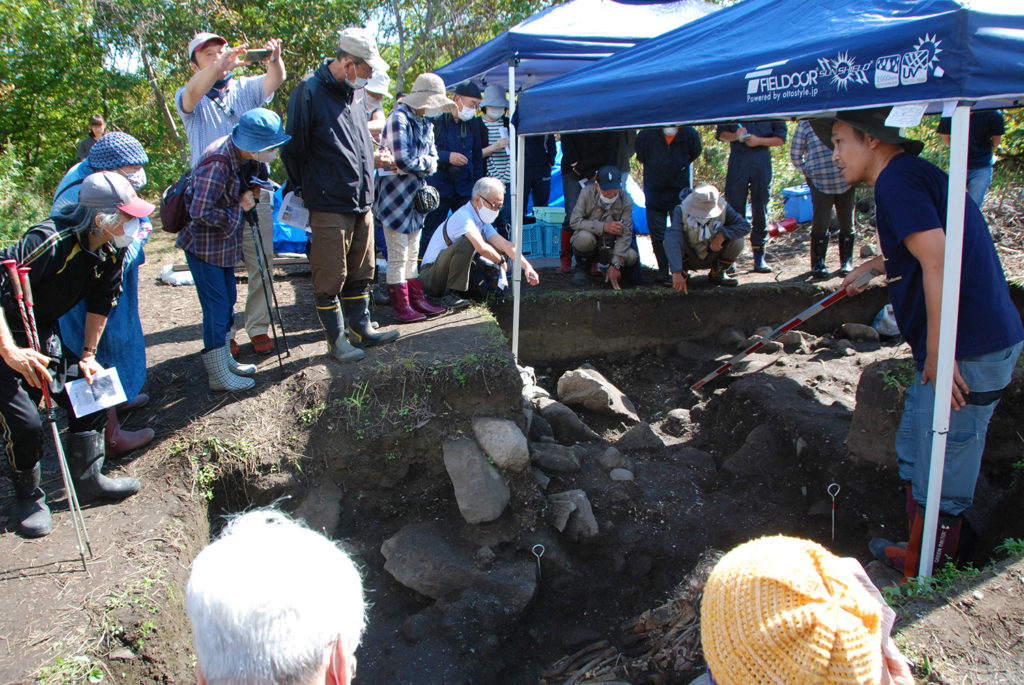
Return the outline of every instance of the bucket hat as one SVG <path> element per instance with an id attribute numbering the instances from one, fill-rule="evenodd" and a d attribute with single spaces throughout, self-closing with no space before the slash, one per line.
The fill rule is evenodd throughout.
<path id="1" fill-rule="evenodd" d="M 423 73 L 417 77 L 410 92 L 398 100 L 415 110 L 426 108 L 431 109 L 438 109 L 453 110 L 456 106 L 454 102 L 445 95 L 445 85 L 442 78 L 432 73 Z"/>
<path id="2" fill-rule="evenodd" d="M 257 108 L 248 111 L 240 117 L 239 122 L 232 128 L 231 139 L 235 146 L 248 152 L 258 152 L 277 147 L 287 142 L 292 137 L 283 133 L 280 116 L 269 110 L 261 108 Z"/>
<path id="3" fill-rule="evenodd" d="M 682 202 L 683 209 L 688 215 L 698 219 L 716 218 L 724 212 L 727 204 L 717 188 L 712 185 L 701 185 L 693 190 Z"/>

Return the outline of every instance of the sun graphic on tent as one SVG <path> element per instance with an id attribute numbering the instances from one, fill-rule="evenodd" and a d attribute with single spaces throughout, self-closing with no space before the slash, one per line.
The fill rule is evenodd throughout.
<path id="1" fill-rule="evenodd" d="M 850 56 L 848 52 L 837 53 L 835 60 L 830 60 L 831 82 L 838 89 L 847 89 L 850 83 L 864 83 L 863 68 L 855 64 L 855 58 Z"/>
<path id="2" fill-rule="evenodd" d="M 924 38 L 920 38 L 918 42 L 914 47 L 915 51 L 927 53 L 927 61 L 921 65 L 926 68 L 931 68 L 937 65 L 939 60 L 938 56 L 942 51 L 941 46 L 941 41 L 937 37 L 927 33 Z"/>

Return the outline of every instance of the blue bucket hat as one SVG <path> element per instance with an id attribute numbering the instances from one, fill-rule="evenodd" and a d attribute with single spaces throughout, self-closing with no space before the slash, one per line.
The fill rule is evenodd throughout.
<path id="1" fill-rule="evenodd" d="M 231 139 L 235 146 L 248 152 L 258 152 L 277 147 L 289 141 L 292 137 L 283 133 L 281 118 L 275 113 L 269 110 L 261 108 L 257 108 L 248 111 L 240 117 L 239 122 L 232 128 Z"/>
<path id="2" fill-rule="evenodd" d="M 140 142 L 132 136 L 118 131 L 112 131 L 102 136 L 92 147 L 87 158 L 87 163 L 95 171 L 110 170 L 115 170 L 125 166 L 144 165 L 148 163 L 148 157 Z"/>

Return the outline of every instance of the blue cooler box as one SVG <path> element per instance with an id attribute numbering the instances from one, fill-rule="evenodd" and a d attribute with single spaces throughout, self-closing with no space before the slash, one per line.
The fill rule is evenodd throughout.
<path id="1" fill-rule="evenodd" d="M 793 218 L 800 222 L 807 222 L 812 220 L 813 216 L 813 207 L 811 199 L 809 187 L 806 184 L 802 185 L 783 189 L 782 193 L 784 200 L 784 213 L 785 217 Z"/>

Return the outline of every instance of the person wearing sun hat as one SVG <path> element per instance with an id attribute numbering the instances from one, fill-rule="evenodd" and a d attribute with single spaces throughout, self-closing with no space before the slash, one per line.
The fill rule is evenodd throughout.
<path id="1" fill-rule="evenodd" d="M 876 227 L 882 254 L 856 267 L 841 284 L 852 295 L 863 290 L 851 284 L 871 268 L 886 274 L 888 291 L 899 329 L 909 345 L 918 370 L 914 381 L 904 394 L 904 410 L 895 440 L 900 480 L 904 482 L 909 539 L 905 546 L 883 538 L 873 539 L 868 545 L 875 557 L 911 577 L 918 575 L 930 468 L 942 294 L 949 180 L 945 172 L 919 156 L 924 143 L 906 137 L 901 129 L 886 125 L 889 107 L 839 112 L 834 117 L 812 120 L 811 127 L 829 148 L 847 184 L 864 183 L 874 188 Z M 987 427 L 1005 388 L 1009 385 L 1024 339 L 1024 329 L 983 215 L 974 201 L 965 201 L 962 262 L 949 430 L 945 453 L 933 568 L 956 558 L 964 512 L 972 505 L 984 447 Z"/>
<path id="2" fill-rule="evenodd" d="M 674 290 L 686 293 L 690 269 L 709 268 L 709 281 L 714 284 L 732 287 L 737 285 L 738 281 L 728 275 L 727 271 L 742 250 L 744 238 L 751 230 L 751 226 L 743 216 L 729 205 L 714 185 L 703 185 L 694 189 L 685 188 L 679 193 L 680 203 L 673 209 L 670 224 L 665 236 L 664 246 Z"/>
<path id="3" fill-rule="evenodd" d="M 374 215 L 383 225 L 388 257 L 387 284 L 395 319 L 400 322 L 413 322 L 444 313 L 446 308 L 435 306 L 426 300 L 417 267 L 422 229 L 425 215 L 416 209 L 414 200 L 425 179 L 436 171 L 438 159 L 432 125 L 426 116 L 455 108 L 455 103 L 445 96 L 445 85 L 440 76 L 425 72 L 417 77 L 409 94 L 401 98 L 388 117 L 381 139 L 381 145 L 393 154 L 394 168 L 378 171 Z M 368 311 L 350 311 L 350 298 L 342 297 L 352 342 L 368 340 Z"/>
<path id="4" fill-rule="evenodd" d="M 178 235 L 176 246 L 184 250 L 195 284 L 203 314 L 203 360 L 212 390 L 244 390 L 254 387 L 255 365 L 239 364 L 232 355 L 227 343 L 233 321 L 236 296 L 234 268 L 242 259 L 242 242 L 245 238 L 244 213 L 256 207 L 254 193 L 242 182 L 259 174 L 264 165 L 276 159 L 277 149 L 291 138 L 282 131 L 281 118 L 272 111 L 260 108 L 244 113 L 229 135 L 212 144 L 195 170 L 184 195 L 191 219 Z"/>
<path id="5" fill-rule="evenodd" d="M 375 72 L 387 72 L 388 66 L 380 56 L 373 35 L 363 27 L 349 27 L 339 32 L 335 58 L 326 60 L 291 92 L 288 105 L 287 132 L 293 137 L 283 150 L 283 159 L 288 176 L 288 189 L 301 199 L 310 213 L 311 246 L 309 252 L 315 308 L 324 332 L 328 354 L 338 362 L 359 361 L 367 354 L 346 340 L 346 327 L 339 297 L 358 298 L 368 295 L 374 278 L 375 252 L 372 208 L 375 196 L 374 168 L 392 168 L 394 160 L 386 148 L 374 149 L 363 108 L 354 101 L 356 91 L 366 86 Z"/>
<path id="6" fill-rule="evenodd" d="M 143 217 L 135 239 L 126 251 L 123 267 L 121 296 L 109 316 L 95 356 L 104 367 L 116 367 L 128 402 L 108 411 L 108 420 L 105 432 L 107 457 L 120 456 L 146 445 L 156 436 L 150 427 L 134 431 L 122 431 L 118 413 L 144 407 L 148 402 L 148 395 L 140 392 L 146 379 L 146 356 L 144 336 L 138 310 L 138 268 L 146 261 L 143 249 L 153 229 L 148 217 Z M 72 167 L 58 185 L 50 212 L 51 217 L 59 214 L 62 207 L 77 201 L 81 185 L 85 178 L 96 171 L 107 170 L 115 171 L 128 179 L 137 192 L 147 183 L 144 165 L 150 161 L 141 143 L 131 135 L 114 130 L 102 137 L 91 150 L 86 160 Z M 87 313 L 85 302 L 80 302 L 60 319 L 61 337 L 65 345 L 76 354 L 81 354 Z"/>
<path id="7" fill-rule="evenodd" d="M 3 315 L 0 319 L 0 412 L 4 426 L 0 439 L 11 466 L 16 498 L 15 513 L 20 533 L 31 538 L 48 534 L 53 526 L 40 481 L 44 434 L 37 408 L 41 399 L 40 379 L 49 384 L 55 402 L 66 410 L 68 419 L 67 459 L 79 500 L 84 503 L 97 498 L 122 499 L 138 491 L 139 482 L 131 478 L 110 479 L 100 473 L 105 459 L 103 431 L 108 413 L 101 411 L 79 417 L 74 414 L 64 389 L 65 381 L 84 376 L 88 381 L 103 368 L 94 356 L 108 316 L 120 293 L 125 252 L 139 230 L 139 220 L 152 214 L 155 206 L 139 197 L 127 179 L 114 171 L 92 173 L 81 183 L 77 202 L 63 207 L 59 213 L 30 228 L 17 242 L 0 251 L 0 260 L 12 260 L 27 269 L 35 304 L 33 311 L 42 352 L 34 351 L 28 341 L 7 269 L 0 270 Z M 79 301 L 85 300 L 87 311 L 84 340 L 80 357 L 62 344 L 57 320 Z"/>
<path id="8" fill-rule="evenodd" d="M 715 565 L 704 588 L 700 610 L 701 644 L 708 670 L 707 676 L 695 681 L 720 685 L 748 685 L 752 683 L 770 683 L 830 685 L 914 685 L 907 661 L 888 637 L 895 618 L 856 560 L 838 558 L 816 542 L 785 536 L 771 536 L 749 541 L 730 551 Z"/>
<path id="9" fill-rule="evenodd" d="M 362 95 L 358 100 L 363 106 L 367 121 L 368 128 L 375 142 L 379 142 L 386 118 L 383 103 L 385 99 L 390 97 L 389 87 L 391 79 L 385 71 L 375 71 L 364 87 Z"/>

